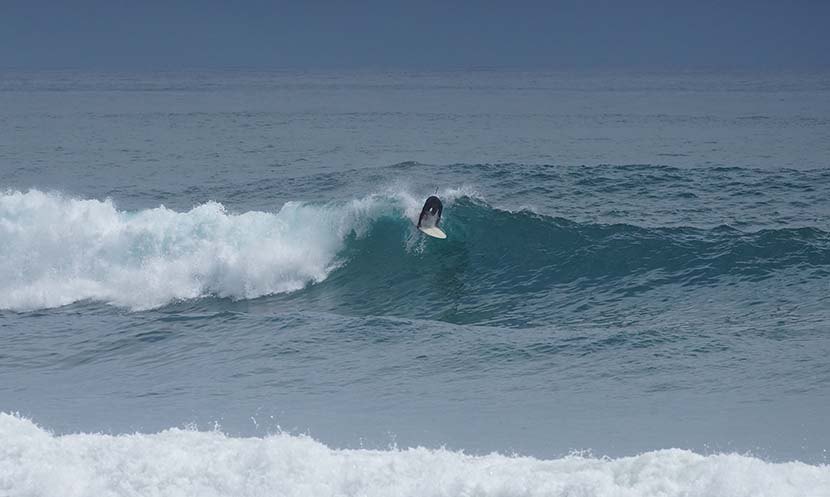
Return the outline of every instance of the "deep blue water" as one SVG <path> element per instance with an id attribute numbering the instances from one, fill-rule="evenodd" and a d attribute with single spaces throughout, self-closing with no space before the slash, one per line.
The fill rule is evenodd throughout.
<path id="1" fill-rule="evenodd" d="M 23 436 L 34 429 L 23 417 L 58 435 L 72 432 L 152 435 L 173 427 L 219 428 L 230 436 L 216 444 L 277 432 L 305 433 L 334 451 L 345 448 L 425 447 L 556 459 L 580 449 L 615 458 L 640 455 L 685 466 L 690 453 L 652 452 L 673 447 L 697 452 L 713 465 L 717 453 L 749 454 L 764 461 L 826 464 L 830 428 L 830 74 L 552 74 L 475 72 L 428 74 L 113 74 L 5 73 L 0 77 L 0 412 L 18 413 L 1 421 L 0 432 L 15 440 L 5 459 L 41 447 Z M 422 203 L 436 189 L 444 201 L 445 241 L 425 238 L 412 226 Z M 826 466 L 819 466 L 807 489 L 830 480 Z M 761 472 L 804 483 L 781 468 Z M 185 438 L 175 443 L 195 452 L 199 442 Z M 98 451 L 108 451 L 110 440 L 93 441 Z M 754 476 L 727 465 L 727 475 Z M 554 495 L 532 484 L 528 494 Z M 146 439 L 157 450 L 164 439 Z"/>

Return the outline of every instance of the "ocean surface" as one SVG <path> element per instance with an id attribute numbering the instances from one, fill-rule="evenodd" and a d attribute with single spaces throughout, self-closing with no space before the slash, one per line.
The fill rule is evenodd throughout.
<path id="1" fill-rule="evenodd" d="M 309 496 L 830 496 L 830 73 L 532 73 L 487 71 L 422 73 L 342 72 L 112 74 L 64 72 L 0 72 L 0 494 L 9 496 L 258 495 Z M 444 202 L 445 241 L 425 237 L 413 226 L 425 198 L 437 191 Z"/>

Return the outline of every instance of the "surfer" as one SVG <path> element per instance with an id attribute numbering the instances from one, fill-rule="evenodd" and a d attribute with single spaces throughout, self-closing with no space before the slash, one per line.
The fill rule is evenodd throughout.
<path id="1" fill-rule="evenodd" d="M 424 205 L 418 220 L 417 227 L 421 229 L 421 224 L 424 219 L 428 217 L 437 216 L 434 225 L 437 227 L 440 221 L 443 208 L 443 206 L 440 200 L 437 196 L 433 195 L 433 196 L 428 197 Z"/>

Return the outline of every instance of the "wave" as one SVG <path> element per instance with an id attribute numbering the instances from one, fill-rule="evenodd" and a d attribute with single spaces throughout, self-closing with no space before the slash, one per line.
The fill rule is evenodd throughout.
<path id="1" fill-rule="evenodd" d="M 0 198 L 0 308 L 19 310 L 55 307 L 83 300 L 96 300 L 136 309 L 154 308 L 176 300 L 212 295 L 223 297 L 246 298 L 296 290 L 309 283 L 323 280 L 337 264 L 337 255 L 347 235 L 363 236 L 373 218 L 388 214 L 390 205 L 369 197 L 339 205 L 316 206 L 289 202 L 276 213 L 260 212 L 228 213 L 220 203 L 208 202 L 183 213 L 161 207 L 134 212 L 118 211 L 112 201 L 81 200 L 33 190 L 24 193 L 11 191 Z"/>
<path id="2" fill-rule="evenodd" d="M 542 296 L 553 290 L 610 292 L 617 297 L 640 294 L 665 285 L 707 286 L 744 281 L 760 281 L 794 269 L 800 280 L 820 280 L 830 274 L 830 233 L 810 227 L 743 232 L 723 225 L 714 229 L 650 227 L 580 223 L 525 211 L 514 212 L 493 208 L 468 189 L 441 191 L 447 203 L 444 226 L 450 237 L 446 242 L 429 241 L 413 228 L 421 198 L 397 190 L 344 201 L 317 203 L 288 202 L 275 212 L 229 213 L 220 203 L 208 202 L 181 213 L 162 207 L 131 212 L 118 210 L 111 200 L 82 200 L 40 191 L 8 192 L 0 197 L 0 309 L 25 310 L 55 307 L 86 300 L 100 301 L 137 310 L 154 308 L 177 301 L 210 296 L 239 299 L 291 293 L 288 299 L 339 300 L 347 308 L 371 302 L 374 314 L 406 305 L 449 303 L 456 309 L 476 300 L 510 301 Z"/>
<path id="3" fill-rule="evenodd" d="M 777 497 L 822 495 L 830 485 L 830 467 L 799 462 L 771 463 L 750 456 L 734 454 L 703 455 L 680 449 L 661 450 L 617 459 L 573 455 L 551 460 L 495 454 L 478 456 L 442 449 L 419 448 L 379 450 L 334 449 L 305 436 L 278 434 L 260 438 L 234 438 L 217 431 L 169 429 L 159 433 L 119 435 L 87 434 L 55 435 L 20 417 L 0 412 L 0 492 L 11 497 L 29 495 L 94 496 L 98 497 L 143 495 L 196 496 L 229 495 L 334 496 L 349 495 L 382 496 L 583 496 L 773 496 Z"/>

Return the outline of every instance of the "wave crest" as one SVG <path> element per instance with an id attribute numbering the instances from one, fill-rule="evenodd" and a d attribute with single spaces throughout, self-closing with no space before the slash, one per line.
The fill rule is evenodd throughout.
<path id="1" fill-rule="evenodd" d="M 73 199 L 57 194 L 32 190 L 27 192 L 9 192 L 0 197 L 0 308 L 20 310 L 55 307 L 87 299 L 102 301 L 135 309 L 153 308 L 177 300 L 212 295 L 235 298 L 248 298 L 296 290 L 309 283 L 323 280 L 337 264 L 337 255 L 347 236 L 362 237 L 374 217 L 396 214 L 393 207 L 376 195 L 336 205 L 317 206 L 288 202 L 276 213 L 263 212 L 229 213 L 220 203 L 210 202 L 195 207 L 187 212 L 178 212 L 162 207 L 134 212 L 119 211 L 111 201 Z"/>

